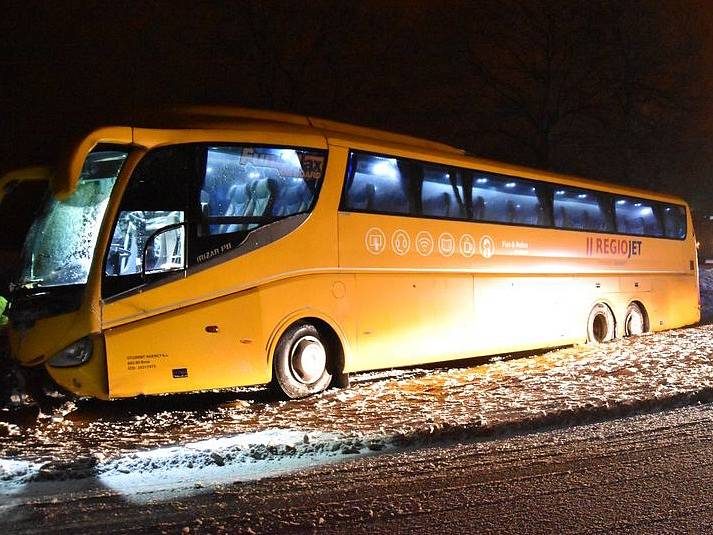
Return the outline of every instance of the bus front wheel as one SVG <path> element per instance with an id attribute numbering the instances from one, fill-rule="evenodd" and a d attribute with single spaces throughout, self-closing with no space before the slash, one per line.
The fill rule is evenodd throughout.
<path id="1" fill-rule="evenodd" d="M 273 359 L 273 385 L 279 394 L 290 399 L 301 398 L 321 392 L 328 387 L 332 379 L 330 370 L 331 347 L 327 340 L 314 325 L 307 323 L 300 323 L 292 326 L 280 337 Z"/>
<path id="2" fill-rule="evenodd" d="M 608 342 L 614 339 L 615 335 L 615 321 L 613 313 L 608 306 L 602 303 L 598 303 L 591 310 L 588 320 L 588 341 L 595 344 Z"/>

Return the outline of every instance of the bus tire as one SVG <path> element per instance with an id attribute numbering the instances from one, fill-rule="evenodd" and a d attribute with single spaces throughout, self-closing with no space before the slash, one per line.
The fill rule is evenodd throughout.
<path id="1" fill-rule="evenodd" d="M 329 370 L 333 353 L 326 337 L 313 325 L 309 323 L 297 323 L 286 330 L 281 337 L 277 345 L 273 360 L 273 385 L 279 396 L 291 399 L 301 398 L 318 393 L 326 389 L 332 380 L 332 375 Z"/>
<path id="2" fill-rule="evenodd" d="M 597 303 L 592 309 L 588 317 L 587 338 L 589 343 L 598 344 L 608 342 L 614 339 L 616 334 L 615 327 L 615 321 L 614 316 L 610 308 L 606 305 L 602 303 Z"/>
<path id="3" fill-rule="evenodd" d="M 335 388 L 341 389 L 345 389 L 349 388 L 350 384 L 350 378 L 348 372 L 341 372 L 335 374 L 331 385 Z"/>
<path id="4" fill-rule="evenodd" d="M 646 317 L 642 307 L 638 303 L 633 302 L 628 305 L 625 315 L 624 324 L 624 336 L 637 336 L 647 332 L 647 326 Z"/>

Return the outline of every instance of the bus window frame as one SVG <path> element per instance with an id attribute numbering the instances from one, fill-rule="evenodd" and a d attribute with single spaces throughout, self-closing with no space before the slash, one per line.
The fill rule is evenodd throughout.
<path id="1" fill-rule="evenodd" d="M 629 194 L 620 193 L 573 184 L 542 180 L 514 174 L 507 175 L 503 173 L 476 168 L 461 167 L 396 155 L 350 148 L 347 152 L 347 161 L 338 210 L 339 212 L 369 214 L 374 215 L 448 221 L 455 221 L 464 223 L 498 225 L 515 227 L 573 232 L 602 234 L 677 241 L 685 241 L 689 235 L 689 218 L 690 212 L 685 205 L 674 202 L 667 202 L 645 197 L 635 197 Z M 351 176 L 357 172 L 352 169 L 352 158 L 355 154 L 360 155 L 399 160 L 408 160 L 421 165 L 442 166 L 447 167 L 462 174 L 462 172 L 491 174 L 500 177 L 509 177 L 531 183 L 534 187 L 549 188 L 554 191 L 557 186 L 568 187 L 591 192 L 608 197 L 610 202 L 614 203 L 614 197 L 624 198 L 633 201 L 645 201 L 661 208 L 668 206 L 682 208 L 684 213 L 685 231 L 682 237 L 671 237 L 664 235 L 659 236 L 646 234 L 631 234 L 623 232 L 572 228 L 566 228 L 555 226 L 553 207 L 553 195 L 549 199 L 549 211 L 552 215 L 551 224 L 547 225 L 538 225 L 474 219 L 451 217 L 442 217 L 411 213 L 401 213 L 351 208 L 347 206 L 348 187 L 354 182 Z M 614 230 L 617 226 L 615 210 L 613 211 Z M 470 207 L 466 207 L 466 213 L 473 211 L 472 198 Z M 414 204 L 412 199 L 407 199 L 410 205 Z M 613 184 L 614 189 L 619 187 Z"/>

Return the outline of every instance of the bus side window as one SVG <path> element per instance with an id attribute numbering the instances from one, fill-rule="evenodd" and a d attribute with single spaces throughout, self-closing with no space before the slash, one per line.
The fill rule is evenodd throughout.
<path id="1" fill-rule="evenodd" d="M 473 176 L 473 186 L 472 193 L 473 205 L 472 210 L 473 218 L 478 220 L 518 224 L 543 226 L 547 224 L 546 212 L 542 206 L 535 183 L 529 181 L 511 177 L 481 172 L 476 172 Z"/>
<path id="2" fill-rule="evenodd" d="M 615 211 L 617 227 L 618 232 L 636 235 L 661 236 L 663 235 L 662 221 L 657 213 L 659 211 L 653 202 L 641 199 L 617 197 L 615 201 Z"/>
<path id="3" fill-rule="evenodd" d="M 661 209 L 664 229 L 664 235 L 669 238 L 674 238 L 681 239 L 686 237 L 686 217 L 685 208 L 681 206 L 671 205 L 663 205 Z"/>
<path id="4" fill-rule="evenodd" d="M 423 175 L 421 191 L 422 215 L 443 218 L 465 218 L 463 188 L 456 170 L 432 166 L 423 166 Z"/>
<path id="5" fill-rule="evenodd" d="M 251 230 L 274 219 L 308 212 L 314 204 L 324 170 L 325 156 L 322 152 L 306 149 L 227 145 L 208 147 L 201 194 L 201 214 L 204 220 L 202 235 L 217 235 Z"/>
<path id="6" fill-rule="evenodd" d="M 611 232 L 614 228 L 610 197 L 603 193 L 587 190 L 557 186 L 553 198 L 553 203 L 555 218 L 555 226 L 558 228 L 593 231 L 598 232 Z"/>
<path id="7" fill-rule="evenodd" d="M 195 147 L 188 145 L 176 145 L 157 149 L 148 153 L 138 165 L 129 182 L 122 198 L 117 219 L 105 263 L 105 274 L 111 278 L 141 274 L 143 270 L 143 254 L 152 235 L 167 226 L 183 223 L 187 220 L 187 209 L 191 192 L 196 182 Z M 185 256 L 185 251 L 181 248 L 173 254 Z"/>
<path id="8" fill-rule="evenodd" d="M 184 222 L 184 211 L 138 211 L 120 211 L 107 258 L 105 273 L 110 276 L 114 276 L 138 274 L 142 272 L 143 253 L 150 237 L 159 230 L 168 226 Z M 182 248 L 180 254 L 184 254 Z"/>
<path id="9" fill-rule="evenodd" d="M 350 169 L 347 179 L 344 208 L 356 210 L 408 215 L 411 211 L 408 193 L 407 177 L 402 175 L 399 164 L 395 158 L 376 156 L 356 153 L 352 153 L 350 159 Z"/>

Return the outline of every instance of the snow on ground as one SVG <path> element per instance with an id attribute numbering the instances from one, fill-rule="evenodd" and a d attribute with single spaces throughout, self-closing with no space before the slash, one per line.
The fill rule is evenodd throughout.
<path id="1" fill-rule="evenodd" d="M 703 323 L 708 323 L 713 322 L 713 267 L 707 267 L 700 270 L 699 281 L 701 296 L 701 319 Z"/>
<path id="2" fill-rule="evenodd" d="M 322 433 L 304 433 L 292 430 L 269 429 L 264 431 L 210 439 L 179 445 L 146 450 L 140 450 L 103 460 L 101 454 L 62 463 L 42 463 L 4 459 L 0 461 L 0 515 L 29 502 L 36 503 L 48 500 L 66 499 L 68 495 L 76 494 L 100 496 L 108 494 L 123 494 L 138 502 L 172 499 L 202 491 L 205 487 L 276 476 L 298 470 L 340 461 L 348 447 L 351 455 L 367 454 L 343 437 Z"/>
<path id="3" fill-rule="evenodd" d="M 450 368 L 394 370 L 354 375 L 350 389 L 329 391 L 307 399 L 287 402 L 270 401 L 260 389 L 157 397 L 107 403 L 88 400 L 67 402 L 46 413 L 33 413 L 31 407 L 0 411 L 0 448 L 0 500 L 10 504 L 33 497 L 53 495 L 75 488 L 93 488 L 95 492 L 119 492 L 137 499 L 154 499 L 172 492 L 199 492 L 204 486 L 269 476 L 319 464 L 444 438 L 483 436 L 581 422 L 682 403 L 713 400 L 713 323 L 713 293 L 713 268 L 700 272 L 704 323 L 698 326 L 627 339 L 599 346 L 578 346 L 515 359 L 496 358 L 480 365 L 454 363 Z"/>

